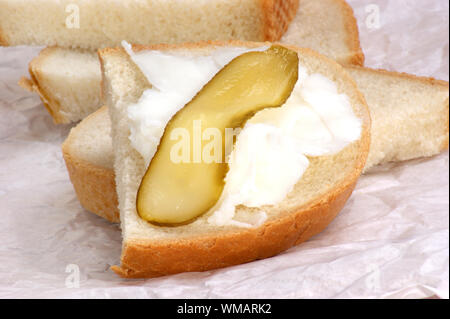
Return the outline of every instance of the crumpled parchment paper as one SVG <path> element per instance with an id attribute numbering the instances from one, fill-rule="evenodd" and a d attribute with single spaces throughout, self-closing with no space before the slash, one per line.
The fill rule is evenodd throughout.
<path id="1" fill-rule="evenodd" d="M 27 63 L 39 52 L 39 48 L 18 47 L 0 49 L 0 298 L 283 298 L 402 298 L 449 297 L 449 152 L 435 157 L 382 166 L 361 178 L 353 195 L 341 213 L 327 229 L 307 242 L 275 257 L 234 267 L 201 273 L 189 273 L 148 280 L 124 280 L 117 277 L 108 267 L 119 262 L 121 246 L 120 228 L 83 210 L 77 201 L 61 155 L 60 146 L 71 126 L 55 126 L 36 95 L 26 92 L 16 84 L 22 75 L 26 75 Z M 362 44 L 366 57 L 366 65 L 434 77 L 449 81 L 448 0 L 349 0 L 358 19 Z"/>

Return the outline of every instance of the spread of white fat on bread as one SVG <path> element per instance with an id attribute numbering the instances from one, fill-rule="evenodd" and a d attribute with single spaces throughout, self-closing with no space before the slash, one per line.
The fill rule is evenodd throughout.
<path id="1" fill-rule="evenodd" d="M 255 227 L 261 225 L 267 218 L 266 213 L 260 209 L 254 214 L 236 215 L 236 207 L 242 205 L 255 208 L 279 203 L 287 196 L 309 166 L 308 156 L 330 155 L 338 152 L 351 143 L 359 139 L 362 131 L 362 122 L 354 113 L 347 95 L 338 92 L 336 84 L 321 74 L 308 74 L 305 68 L 299 65 L 299 79 L 290 97 L 282 107 L 263 110 L 257 113 L 244 126 L 228 159 L 229 169 L 225 179 L 225 185 L 221 198 L 209 213 L 208 222 L 214 225 L 223 226 Z M 179 53 L 152 51 L 141 51 L 135 54 L 127 43 L 123 43 L 124 48 L 152 85 L 152 88 L 145 91 L 139 101 L 128 108 L 131 144 L 149 164 L 156 151 L 167 124 L 173 116 L 183 107 L 229 62 L 240 55 L 252 51 L 264 51 L 268 47 L 261 47 L 253 50 L 241 48 L 217 48 L 209 56 L 189 57 Z"/>
<path id="2" fill-rule="evenodd" d="M 159 142 L 170 119 L 196 95 L 202 88 L 209 81 L 230 61 L 244 53 L 254 51 L 264 51 L 269 47 L 263 47 L 255 49 L 237 48 L 222 48 L 214 51 L 208 56 L 187 57 L 180 54 L 169 54 L 158 51 L 142 51 L 134 54 L 130 45 L 124 41 L 122 45 L 135 63 L 142 71 L 152 87 L 144 92 L 138 103 L 129 107 L 128 116 L 130 120 L 130 140 L 132 145 L 143 157 L 148 165 L 156 152 Z"/>

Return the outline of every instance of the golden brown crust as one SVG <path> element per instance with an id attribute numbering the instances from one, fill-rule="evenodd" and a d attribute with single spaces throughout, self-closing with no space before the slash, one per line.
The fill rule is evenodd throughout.
<path id="1" fill-rule="evenodd" d="M 117 196 L 115 190 L 115 176 L 112 170 L 94 166 L 90 163 L 71 157 L 69 153 L 63 149 L 63 155 L 70 178 L 75 190 L 78 199 L 83 208 L 111 222 L 116 223 L 120 222 L 120 217 L 118 209 Z"/>
<path id="2" fill-rule="evenodd" d="M 263 40 L 272 42 L 279 41 L 284 34 L 287 30 L 290 24 L 296 15 L 299 7 L 299 0 L 262 0 L 263 16 L 263 33 L 264 37 Z"/>
<path id="3" fill-rule="evenodd" d="M 335 73 L 340 75 L 341 79 L 349 84 L 356 94 L 355 101 L 364 106 L 360 113 L 363 124 L 363 131 L 361 137 L 358 156 L 355 160 L 355 165 L 352 171 L 348 176 L 325 195 L 310 202 L 286 214 L 281 218 L 266 223 L 261 227 L 253 229 L 244 229 L 227 233 L 205 236 L 177 241 L 155 241 L 137 240 L 124 242 L 120 266 L 111 267 L 121 277 L 132 278 L 153 277 L 189 271 L 203 271 L 247 262 L 272 256 L 278 253 L 304 241 L 323 230 L 334 218 L 342 208 L 352 192 L 357 180 L 361 173 L 368 155 L 370 140 L 370 116 L 363 96 L 358 90 L 354 81 L 345 71 L 343 67 L 311 50 L 288 46 L 301 54 L 319 59 L 323 63 L 329 64 Z M 260 46 L 263 44 L 236 41 L 220 42 L 207 42 L 178 45 L 134 46 L 135 51 L 150 49 L 156 50 L 182 48 L 201 48 L 212 45 L 219 46 L 229 46 L 234 45 L 250 47 Z M 122 48 L 100 50 L 99 55 L 101 62 L 107 55 L 123 54 Z"/>
<path id="4" fill-rule="evenodd" d="M 6 41 L 6 36 L 5 36 L 2 28 L 0 26 L 0 46 L 9 46 L 9 44 L 7 40 Z"/>
<path id="5" fill-rule="evenodd" d="M 356 65 L 363 66 L 364 64 L 365 57 L 361 47 L 358 27 L 356 18 L 353 10 L 351 6 L 344 0 L 333 0 L 338 2 L 342 10 L 342 13 L 345 18 L 345 28 L 347 32 L 347 37 L 346 41 L 349 48 L 349 52 L 354 52 L 347 63 L 351 65 Z"/>
<path id="6" fill-rule="evenodd" d="M 343 207 L 353 190 L 355 183 L 341 189 L 328 197 L 328 201 L 324 201 L 320 204 L 301 211 L 293 212 L 284 218 L 268 223 L 257 229 L 245 230 L 220 236 L 199 237 L 191 240 L 184 240 L 177 243 L 159 243 L 140 241 L 126 242 L 120 267 L 115 266 L 111 269 L 123 278 L 148 278 L 184 272 L 204 271 L 248 262 L 273 256 L 293 246 L 301 243 L 325 229 Z"/>
<path id="7" fill-rule="evenodd" d="M 34 82 L 30 79 L 24 76 L 22 76 L 17 84 L 26 90 L 30 92 L 35 92 L 34 86 Z"/>
<path id="8" fill-rule="evenodd" d="M 446 133 L 446 137 L 441 146 L 440 151 L 443 151 L 449 148 L 449 98 L 447 98 L 446 102 L 446 106 L 445 111 L 446 109 L 446 114 L 444 115 L 446 120 L 446 129 L 445 127 Z M 448 88 L 448 84 L 447 82 L 447 86 Z"/>
<path id="9" fill-rule="evenodd" d="M 111 222 L 118 223 L 120 220 L 115 182 L 115 175 L 113 170 L 105 167 L 95 165 L 92 163 L 76 156 L 77 152 L 71 148 L 74 138 L 72 131 L 62 145 L 62 152 L 70 178 L 75 190 L 77 197 L 81 204 L 85 209 L 106 219 Z M 85 123 L 89 121 L 95 121 L 97 117 L 103 117 L 108 112 L 105 106 L 94 113 L 88 116 L 85 120 L 72 130 L 78 130 Z"/>

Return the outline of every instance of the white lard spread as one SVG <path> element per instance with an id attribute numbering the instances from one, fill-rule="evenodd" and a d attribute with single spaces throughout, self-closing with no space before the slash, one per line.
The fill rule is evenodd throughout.
<path id="1" fill-rule="evenodd" d="M 362 122 L 354 113 L 347 95 L 338 93 L 336 84 L 321 74 L 308 74 L 307 70 L 299 65 L 299 79 L 290 97 L 282 107 L 263 110 L 257 113 L 244 126 L 228 159 L 229 169 L 225 179 L 225 186 L 220 199 L 210 212 L 208 223 L 220 226 L 258 227 L 268 218 L 263 210 L 244 216 L 236 216 L 236 206 L 243 205 L 249 207 L 258 207 L 280 203 L 294 187 L 309 166 L 308 157 L 330 155 L 338 152 L 351 143 L 359 139 L 362 129 Z M 134 54 L 130 45 L 124 42 L 124 48 L 152 85 L 151 89 L 146 90 L 138 102 L 128 108 L 131 144 L 149 164 L 156 151 L 165 128 L 170 119 L 183 107 L 227 64 L 240 55 L 253 51 L 265 51 L 268 47 L 252 49 L 242 48 L 218 48 L 206 56 L 194 56 L 181 52 L 141 51 Z"/>

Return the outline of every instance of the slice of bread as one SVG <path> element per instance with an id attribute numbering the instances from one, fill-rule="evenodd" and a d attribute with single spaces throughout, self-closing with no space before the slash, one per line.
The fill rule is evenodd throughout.
<path id="1" fill-rule="evenodd" d="M 362 66 L 364 63 L 364 55 L 360 45 L 358 26 L 352 7 L 344 0 L 301 0 L 301 4 L 297 15 L 280 41 L 284 43 L 312 49 L 344 65 L 357 65 Z"/>
<path id="2" fill-rule="evenodd" d="M 0 0 L 0 45 L 6 46 L 25 45 L 41 45 L 71 48 L 95 49 L 103 47 L 118 46 L 122 40 L 143 44 L 162 43 L 179 43 L 188 41 L 240 39 L 254 41 L 278 41 L 287 29 L 299 6 L 299 0 L 216 0 L 202 1 L 180 0 L 134 0 L 120 1 L 112 0 L 92 1 L 70 0 L 55 1 L 45 0 L 22 1 L 10 0 Z"/>
<path id="3" fill-rule="evenodd" d="M 448 148 L 449 142 L 449 83 L 431 78 L 419 77 L 407 74 L 357 67 L 347 67 L 346 69 L 355 80 L 359 88 L 366 98 L 372 116 L 372 137 L 371 148 L 365 169 L 365 172 L 376 165 L 394 161 L 400 161 L 436 155 Z"/>
<path id="4" fill-rule="evenodd" d="M 122 49 L 105 49 L 99 51 L 103 74 L 103 90 L 112 123 L 112 136 L 115 161 L 115 168 L 123 241 L 121 265 L 113 267 L 113 271 L 124 277 L 153 277 L 189 271 L 202 271 L 234 265 L 272 256 L 306 240 L 324 229 L 340 211 L 351 194 L 365 164 L 370 142 L 370 118 L 364 98 L 351 78 L 340 65 L 311 50 L 291 47 L 299 53 L 300 64 L 311 73 L 320 73 L 335 82 L 340 92 L 347 94 L 355 113 L 362 121 L 363 127 L 360 139 L 348 146 L 336 155 L 311 158 L 311 165 L 286 199 L 277 205 L 264 208 L 268 216 L 267 221 L 260 227 L 248 229 L 231 226 L 218 227 L 207 223 L 205 214 L 190 224 L 174 227 L 154 226 L 140 219 L 136 212 L 136 195 L 138 187 L 146 169 L 143 159 L 130 144 L 127 111 L 129 105 L 136 102 L 148 85 L 141 72 Z M 165 45 L 145 47 L 135 47 L 134 50 L 176 50 L 190 56 L 205 55 L 217 46 L 260 47 L 261 43 L 238 42 L 218 43 L 187 44 L 178 47 Z M 251 209 L 239 206 L 238 211 L 251 213 Z"/>
<path id="5" fill-rule="evenodd" d="M 396 161 L 436 155 L 448 148 L 449 134 L 449 86 L 448 82 L 410 75 L 358 67 L 347 67 L 346 71 L 350 73 L 365 97 L 372 117 L 371 146 L 365 169 L 366 172 L 375 165 Z M 63 146 L 63 153 L 78 199 L 84 208 L 113 222 L 120 222 L 115 187 L 111 138 L 110 137 L 110 121 L 107 109 L 103 107 L 94 114 L 84 120 L 71 131 Z M 98 185 L 102 185 L 100 192 L 93 191 Z"/>
<path id="6" fill-rule="evenodd" d="M 101 74 L 100 66 L 97 55 L 93 52 L 84 50 L 73 50 L 54 47 L 43 49 L 38 56 L 29 63 L 29 72 L 31 79 L 22 78 L 19 84 L 23 87 L 38 94 L 41 98 L 42 102 L 53 118 L 54 122 L 58 124 L 65 124 L 79 121 L 98 109 L 101 105 Z"/>
<path id="7" fill-rule="evenodd" d="M 54 48 L 46 48 L 34 59 L 30 62 L 29 69 L 31 80 L 24 79 L 20 82 L 22 86 L 39 94 L 44 104 L 54 119 L 55 123 L 65 123 L 76 122 L 101 107 L 100 88 L 101 74 L 97 54 L 91 51 Z M 342 64 L 350 64 L 363 65 L 364 58 L 360 46 L 357 25 L 352 9 L 344 0 L 302 0 L 300 9 L 280 42 L 297 46 L 310 48 L 335 60 Z"/>

